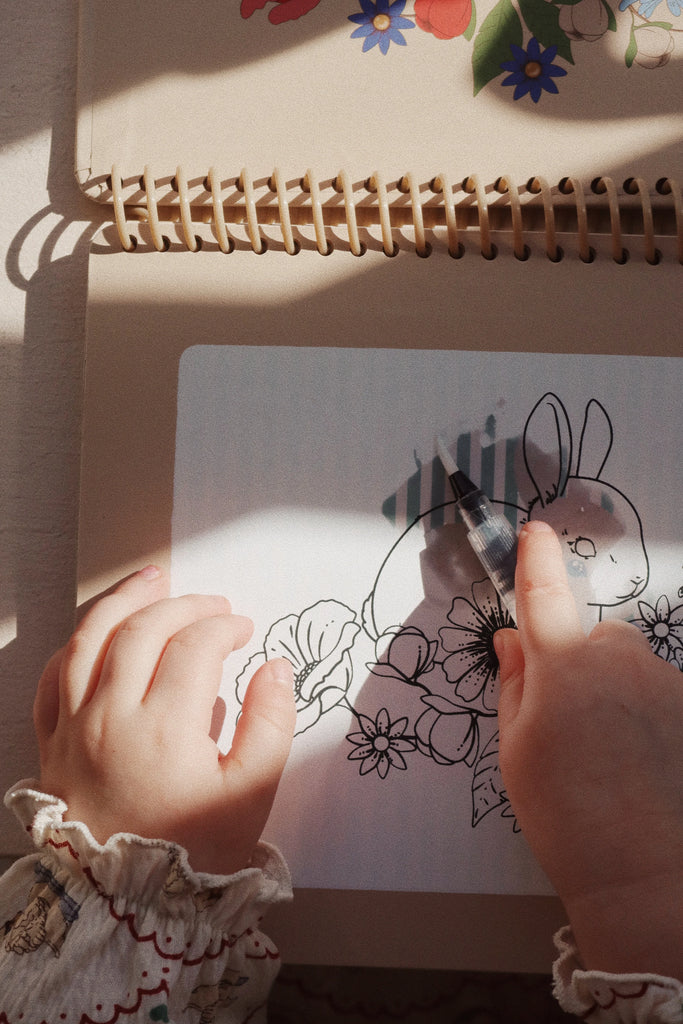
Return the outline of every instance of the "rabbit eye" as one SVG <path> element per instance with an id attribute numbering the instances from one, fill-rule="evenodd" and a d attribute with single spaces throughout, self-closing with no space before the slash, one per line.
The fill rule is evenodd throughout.
<path id="1" fill-rule="evenodd" d="M 569 547 L 573 554 L 583 559 L 588 559 L 596 557 L 597 551 L 594 543 L 591 539 L 579 536 L 573 541 L 569 542 Z"/>
<path id="2" fill-rule="evenodd" d="M 579 578 L 587 576 L 586 562 L 579 558 L 573 558 L 567 565 L 567 571 L 569 576 Z"/>

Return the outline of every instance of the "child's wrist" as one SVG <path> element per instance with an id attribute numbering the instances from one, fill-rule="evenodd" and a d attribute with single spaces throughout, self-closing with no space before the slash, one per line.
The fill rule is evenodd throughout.
<path id="1" fill-rule="evenodd" d="M 586 970 L 618 974 L 650 974 L 683 979 L 683 881 L 672 875 L 652 880 L 646 879 L 628 887 L 616 887 L 612 890 L 564 902 L 576 941 L 582 964 Z"/>

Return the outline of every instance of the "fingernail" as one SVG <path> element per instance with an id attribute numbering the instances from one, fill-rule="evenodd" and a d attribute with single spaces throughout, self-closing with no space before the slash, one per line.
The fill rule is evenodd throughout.
<path id="1" fill-rule="evenodd" d="M 290 661 L 286 658 L 280 657 L 271 662 L 275 677 L 286 686 L 292 689 L 294 681 L 294 670 Z"/>
<path id="2" fill-rule="evenodd" d="M 157 578 L 162 575 L 162 570 L 158 567 L 154 565 L 149 565 L 139 571 L 138 575 L 142 578 L 148 580 L 152 580 Z"/>
<path id="3" fill-rule="evenodd" d="M 528 522 L 524 525 L 523 530 L 528 533 L 533 532 L 541 533 L 542 532 L 553 532 L 552 528 L 549 524 L 542 520 L 533 520 Z"/>

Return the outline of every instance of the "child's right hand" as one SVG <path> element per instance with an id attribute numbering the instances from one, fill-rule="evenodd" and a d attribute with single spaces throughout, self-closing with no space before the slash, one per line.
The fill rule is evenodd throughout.
<path id="1" fill-rule="evenodd" d="M 677 668 L 654 655 L 645 636 L 634 626 L 620 621 L 603 621 L 586 638 L 567 582 L 559 541 L 548 525 L 533 521 L 521 531 L 516 580 L 518 631 L 506 630 L 494 634 L 501 675 L 499 715 L 501 772 L 506 789 L 523 832 L 565 905 L 585 968 L 620 973 L 649 972 L 683 979 L 683 677 Z"/>
<path id="2" fill-rule="evenodd" d="M 101 844 L 120 831 L 183 845 L 195 870 L 227 875 L 247 865 L 267 819 L 290 748 L 296 716 L 291 665 L 282 658 L 264 664 L 251 679 L 230 752 L 223 756 L 211 736 L 212 713 L 220 685 L 224 658 L 249 640 L 253 627 L 249 619 L 233 614 L 225 597 L 196 595 L 168 599 L 168 576 L 151 567 L 128 578 L 89 610 L 66 646 L 52 658 L 39 684 L 34 716 L 41 753 L 41 788 L 67 802 L 66 820 L 82 820 Z"/>

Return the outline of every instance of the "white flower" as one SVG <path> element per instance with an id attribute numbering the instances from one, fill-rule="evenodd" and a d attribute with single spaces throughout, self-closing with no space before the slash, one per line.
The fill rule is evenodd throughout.
<path id="1" fill-rule="evenodd" d="M 674 47 L 674 39 L 670 32 L 661 26 L 647 25 L 637 30 L 637 51 L 633 61 L 644 68 L 653 69 L 665 65 L 669 60 Z"/>
<path id="2" fill-rule="evenodd" d="M 270 629 L 265 639 L 263 649 L 251 658 L 237 679 L 237 698 L 242 704 L 248 682 L 258 667 L 267 660 L 279 657 L 287 658 L 293 666 L 297 721 L 295 735 L 302 733 L 316 723 L 320 717 L 343 699 L 350 685 L 353 671 L 349 651 L 360 628 L 351 609 L 336 600 L 323 600 L 304 610 L 300 615 L 291 614 L 277 621 Z"/>

